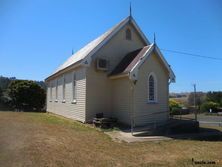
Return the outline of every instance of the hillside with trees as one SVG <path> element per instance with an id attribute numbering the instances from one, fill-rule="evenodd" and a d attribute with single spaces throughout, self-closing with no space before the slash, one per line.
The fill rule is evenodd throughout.
<path id="1" fill-rule="evenodd" d="M 172 93 L 170 96 L 170 103 L 169 101 L 170 109 L 171 113 L 180 113 L 183 107 L 184 108 L 192 110 L 190 111 L 197 110 L 200 112 L 214 112 L 212 113 L 221 112 L 222 110 L 222 91 L 210 91 L 208 92 L 197 92 L 194 94 L 193 92 L 189 93 Z"/>
<path id="2" fill-rule="evenodd" d="M 0 76 L 0 110 L 7 110 L 28 111 L 40 111 L 44 110 L 45 106 L 46 94 L 45 89 L 46 91 L 46 87 L 45 82 L 41 81 L 19 80 L 14 77 L 6 77 Z"/>

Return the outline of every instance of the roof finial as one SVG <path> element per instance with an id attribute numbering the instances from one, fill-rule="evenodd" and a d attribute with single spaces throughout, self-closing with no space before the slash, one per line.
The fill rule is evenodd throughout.
<path id="1" fill-rule="evenodd" d="M 156 40 L 155 31 L 154 34 L 154 44 L 156 44 Z"/>
<path id="2" fill-rule="evenodd" d="M 131 5 L 131 1 L 130 3 L 130 17 L 132 16 L 132 12 Z"/>

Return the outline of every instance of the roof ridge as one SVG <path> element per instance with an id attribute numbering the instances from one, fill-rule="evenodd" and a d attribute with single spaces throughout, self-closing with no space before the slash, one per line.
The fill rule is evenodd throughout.
<path id="1" fill-rule="evenodd" d="M 115 29 L 122 23 L 127 19 L 128 19 L 128 17 L 124 19 L 117 24 L 112 27 L 96 38 L 92 40 L 78 50 L 76 53 L 78 52 L 82 49 L 89 45 L 91 43 L 95 41 L 103 36 L 107 34 L 109 35 L 112 31 L 113 30 Z M 71 55 L 75 55 L 75 53 L 73 54 Z M 102 42 L 101 40 L 100 43 Z"/>
<path id="2" fill-rule="evenodd" d="M 127 17 L 118 23 L 102 34 L 93 40 L 89 42 L 81 48 L 75 53 L 71 55 L 72 56 L 68 58 L 64 63 L 60 65 L 52 75 L 71 65 L 83 59 L 79 58 L 79 60 L 73 63 L 71 63 L 74 58 L 74 57 L 83 52 L 87 52 L 87 55 L 86 56 L 97 46 L 101 43 L 116 29 L 122 24 L 129 19 L 129 16 Z M 94 44 L 96 43 L 96 46 L 94 47 L 89 47 Z"/>
<path id="3" fill-rule="evenodd" d="M 98 37 L 85 45 L 74 54 L 73 54 L 62 64 L 48 77 L 45 79 L 47 80 L 51 77 L 55 75 L 69 67 L 70 67 L 75 64 L 79 63 L 79 65 L 88 66 L 92 60 L 91 57 L 94 54 L 117 33 L 121 30 L 121 28 L 130 22 L 136 29 L 140 35 L 142 39 L 146 45 L 150 44 L 146 37 L 140 29 L 136 22 L 135 21 L 132 16 L 129 16 L 125 18 L 117 24 L 110 28 L 109 30 L 102 34 Z"/>

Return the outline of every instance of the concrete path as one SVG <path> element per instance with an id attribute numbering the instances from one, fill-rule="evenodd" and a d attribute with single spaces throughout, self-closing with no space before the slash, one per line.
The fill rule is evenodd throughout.
<path id="1" fill-rule="evenodd" d="M 131 143 L 132 142 L 136 142 L 153 141 L 162 141 L 166 140 L 181 139 L 189 139 L 199 137 L 217 136 L 221 136 L 222 135 L 221 131 L 215 132 L 209 132 L 193 133 L 181 134 L 165 136 L 145 136 L 147 135 L 141 136 L 134 136 L 129 132 L 117 131 L 114 131 L 110 132 L 104 132 L 111 137 L 113 141 L 120 142 L 124 141 L 125 142 Z"/>
<path id="2" fill-rule="evenodd" d="M 161 136 L 134 136 L 129 132 L 115 131 L 111 131 L 113 132 L 104 132 L 108 135 L 115 141 L 119 142 L 124 141 L 129 143 L 131 142 L 135 142 L 152 141 L 159 141 L 166 140 L 170 140 L 173 138 Z"/>

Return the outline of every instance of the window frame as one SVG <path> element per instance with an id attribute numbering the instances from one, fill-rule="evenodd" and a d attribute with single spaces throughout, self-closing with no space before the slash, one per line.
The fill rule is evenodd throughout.
<path id="1" fill-rule="evenodd" d="M 53 95 L 52 97 L 52 92 L 53 82 L 50 82 L 49 85 L 50 88 L 49 89 L 50 93 L 49 91 L 50 95 L 49 94 L 50 98 L 49 101 L 52 102 L 53 98 L 52 100 Z"/>
<path id="2" fill-rule="evenodd" d="M 76 78 L 76 74 L 77 73 L 73 72 L 72 77 L 72 103 L 75 104 L 77 103 L 77 89 Z"/>
<path id="3" fill-rule="evenodd" d="M 158 95 L 157 97 L 158 93 L 157 90 L 159 89 L 157 88 L 158 86 L 157 78 L 154 72 L 152 72 L 148 75 L 147 84 L 148 98 L 147 96 L 148 103 L 157 103 L 158 101 Z M 150 99 L 150 79 L 151 75 L 153 78 L 153 83 L 154 81 L 153 86 L 154 88 L 153 89 L 154 99 Z"/>
<path id="4" fill-rule="evenodd" d="M 55 102 L 58 102 L 58 79 L 56 79 L 55 93 Z"/>
<path id="5" fill-rule="evenodd" d="M 65 103 L 66 102 L 65 98 L 66 94 L 65 95 L 66 91 L 66 75 L 64 73 L 63 78 L 63 84 L 62 89 L 63 93 L 62 91 L 63 98 L 62 102 Z"/>

